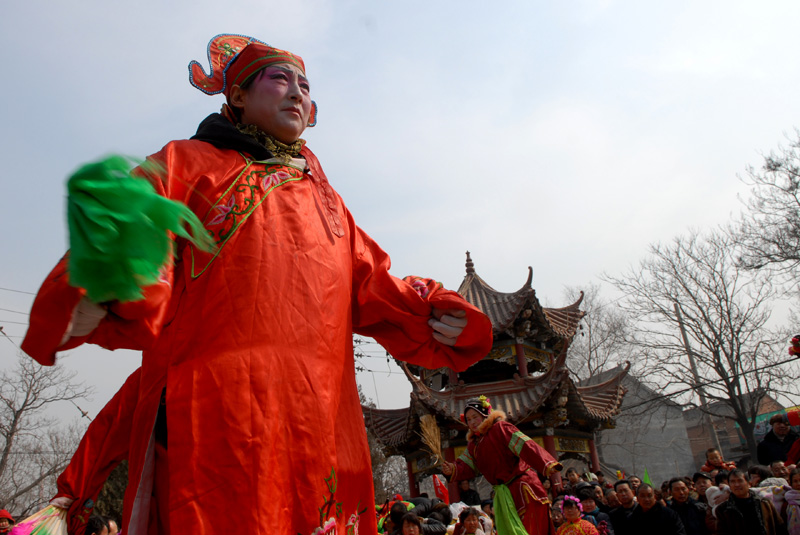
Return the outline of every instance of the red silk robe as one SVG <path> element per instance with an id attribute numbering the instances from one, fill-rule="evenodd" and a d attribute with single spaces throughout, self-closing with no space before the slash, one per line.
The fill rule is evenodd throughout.
<path id="1" fill-rule="evenodd" d="M 560 464 L 547 451 L 521 432 L 517 427 L 505 421 L 503 413 L 494 410 L 481 425 L 478 434 L 468 433 L 468 449 L 455 461 L 456 469 L 450 478 L 457 481 L 472 478 L 482 474 L 491 485 L 504 484 L 508 487 L 521 520 L 528 533 L 539 535 L 554 534 L 555 530 L 550 517 L 550 501 L 545 490 L 536 473 L 537 471 L 548 477 Z"/>
<path id="2" fill-rule="evenodd" d="M 125 533 L 285 533 L 376 533 L 371 466 L 355 377 L 351 332 L 373 337 L 395 357 L 428 368 L 448 366 L 461 371 L 487 354 L 492 342 L 490 320 L 455 294 L 428 280 L 422 289 L 389 275 L 390 259 L 355 223 L 338 195 L 331 189 L 315 156 L 305 147 L 302 152 L 308 167 L 299 170 L 279 163 L 258 162 L 243 153 L 195 140 L 172 142 L 152 157 L 166 168 L 165 178 L 152 181 L 160 194 L 187 204 L 200 218 L 217 243 L 217 253 L 206 254 L 179 238 L 174 259 L 164 270 L 160 283 L 146 288 L 143 301 L 110 304 L 110 313 L 90 335 L 59 345 L 83 291 L 68 285 L 65 260 L 52 271 L 36 298 L 23 350 L 43 364 L 53 364 L 55 352 L 87 342 L 110 348 L 143 349 L 141 378 L 129 443 L 129 478 L 123 520 Z M 433 307 L 467 310 L 468 325 L 453 349 L 435 341 L 428 323 Z M 166 394 L 167 449 L 159 451 L 154 439 L 154 424 L 163 390 Z"/>
<path id="3" fill-rule="evenodd" d="M 74 500 L 69 510 L 68 519 L 68 531 L 70 535 L 82 534 L 93 508 L 94 502 L 112 471 L 121 461 L 127 459 L 131 435 L 131 421 L 138 402 L 141 369 L 137 369 L 128 378 L 120 389 L 91 422 L 69 464 L 59 477 L 57 483 L 58 492 L 56 497 L 65 497 Z"/>

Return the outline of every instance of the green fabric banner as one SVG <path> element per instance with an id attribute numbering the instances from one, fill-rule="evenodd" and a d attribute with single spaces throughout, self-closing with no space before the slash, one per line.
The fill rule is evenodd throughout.
<path id="1" fill-rule="evenodd" d="M 495 493 L 493 507 L 494 505 L 496 527 L 498 535 L 528 535 L 519 516 L 510 491 L 507 486 L 503 484 L 493 486 Z"/>

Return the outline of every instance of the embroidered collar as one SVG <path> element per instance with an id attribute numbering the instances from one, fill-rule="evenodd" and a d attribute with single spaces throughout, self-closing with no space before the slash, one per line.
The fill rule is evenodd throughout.
<path id="1" fill-rule="evenodd" d="M 249 124 L 247 125 L 239 123 L 235 126 L 239 132 L 250 136 L 271 153 L 275 157 L 283 162 L 288 164 L 293 158 L 297 158 L 300 154 L 300 152 L 305 144 L 305 140 L 299 139 L 291 144 L 286 144 L 279 141 L 272 136 L 262 131 L 255 125 Z"/>

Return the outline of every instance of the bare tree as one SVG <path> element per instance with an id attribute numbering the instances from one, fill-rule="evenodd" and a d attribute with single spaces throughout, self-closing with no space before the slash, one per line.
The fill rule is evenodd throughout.
<path id="1" fill-rule="evenodd" d="M 398 455 L 388 457 L 384 453 L 383 446 L 377 437 L 367 427 L 367 436 L 370 453 L 373 476 L 373 482 L 375 494 L 375 500 L 378 505 L 397 493 L 406 493 L 408 489 L 406 463 L 403 457 Z M 363 406 L 375 408 L 375 403 L 364 395 L 360 385 L 358 387 L 360 401 Z"/>
<path id="2" fill-rule="evenodd" d="M 15 367 L 0 374 L 0 508 L 9 509 L 23 516 L 35 510 L 48 501 L 55 493 L 55 479 L 66 466 L 77 446 L 85 426 L 81 424 L 61 425 L 53 418 L 46 415 L 48 408 L 59 402 L 83 399 L 91 393 L 91 389 L 74 381 L 75 374 L 58 365 L 51 367 L 43 367 L 25 355 L 20 355 Z"/>
<path id="3" fill-rule="evenodd" d="M 784 146 L 764 157 L 764 162 L 760 168 L 749 167 L 742 180 L 751 187 L 750 196 L 746 201 L 746 210 L 734 225 L 738 244 L 741 250 L 740 262 L 745 268 L 754 269 L 769 267 L 776 271 L 793 276 L 788 279 L 796 286 L 800 269 L 800 131 L 796 131 L 794 140 L 790 138 L 788 146 Z"/>
<path id="4" fill-rule="evenodd" d="M 600 295 L 600 285 L 593 283 L 583 287 L 567 287 L 564 292 L 568 301 L 576 301 L 582 292 L 584 296 L 580 307 L 587 313 L 581 321 L 580 329 L 570 345 L 567 365 L 570 371 L 582 381 L 631 359 L 631 346 L 627 343 L 626 334 L 628 330 L 629 320 L 625 312 L 615 304 L 603 299 Z"/>
<path id="5" fill-rule="evenodd" d="M 756 452 L 753 430 L 759 406 L 766 395 L 779 393 L 790 382 L 786 367 L 777 365 L 783 357 L 787 334 L 773 331 L 768 327 L 771 311 L 770 304 L 776 292 L 767 275 L 761 272 L 746 272 L 737 266 L 731 235 L 720 230 L 702 236 L 694 232 L 667 245 L 651 245 L 649 256 L 623 276 L 604 278 L 627 296 L 619 303 L 636 321 L 632 323 L 629 340 L 641 350 L 640 357 L 651 381 L 657 381 L 662 392 L 683 393 L 683 400 L 690 400 L 701 388 L 709 402 L 719 401 L 724 410 L 715 412 L 701 403 L 700 409 L 719 417 L 732 418 L 740 425 L 752 457 Z M 695 367 L 687 357 L 687 344 L 694 356 Z M 682 338 L 681 322 L 686 330 L 686 344 Z"/>

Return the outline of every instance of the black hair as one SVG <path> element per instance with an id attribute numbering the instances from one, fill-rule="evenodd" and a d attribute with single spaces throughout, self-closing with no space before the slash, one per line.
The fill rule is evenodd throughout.
<path id="1" fill-rule="evenodd" d="M 629 480 L 627 479 L 622 479 L 615 481 L 613 485 L 615 491 L 617 491 L 619 486 L 625 484 L 623 485 L 628 485 L 629 489 L 633 490 L 633 488 Z"/>
<path id="2" fill-rule="evenodd" d="M 413 512 L 409 512 L 402 516 L 401 520 L 398 524 L 401 528 L 407 522 L 411 523 L 415 525 L 420 528 L 422 528 L 422 523 L 418 516 Z"/>
<path id="3" fill-rule="evenodd" d="M 788 482 L 791 487 L 792 478 L 796 475 L 800 475 L 800 469 L 798 468 L 796 468 L 792 470 L 789 475 L 789 480 Z"/>
<path id="4" fill-rule="evenodd" d="M 89 518 L 85 530 L 85 535 L 98 535 L 105 529 L 109 529 L 108 523 L 103 516 L 94 515 Z"/>
<path id="5" fill-rule="evenodd" d="M 577 470 L 574 468 L 571 467 L 566 470 L 565 475 L 567 475 L 567 476 L 571 473 L 576 473 L 577 475 Z"/>
<path id="6" fill-rule="evenodd" d="M 395 502 L 392 506 L 390 510 L 389 516 L 392 521 L 396 525 L 401 525 L 401 522 L 404 516 L 407 512 L 407 508 L 405 504 L 401 502 Z"/>
<path id="7" fill-rule="evenodd" d="M 762 465 L 753 465 L 748 468 L 747 471 L 749 475 L 757 475 L 760 481 L 773 477 L 773 475 L 767 468 Z"/>
<path id="8" fill-rule="evenodd" d="M 668 487 L 671 492 L 672 489 L 674 484 L 678 482 L 686 483 L 685 479 L 682 477 L 672 477 L 668 482 Z"/>
<path id="9" fill-rule="evenodd" d="M 645 490 L 650 489 L 654 491 L 655 494 L 656 490 L 649 484 L 642 482 L 642 484 L 638 487 L 636 493 L 638 497 L 638 494 Z"/>
<path id="10" fill-rule="evenodd" d="M 459 515 L 459 522 L 463 524 L 469 516 L 474 516 L 480 520 L 480 512 L 476 508 L 472 507 L 468 507 L 463 509 Z"/>
<path id="11" fill-rule="evenodd" d="M 729 478 L 730 472 L 724 470 L 720 470 L 716 475 L 714 478 L 715 485 L 718 486 L 722 483 L 727 481 Z"/>
<path id="12" fill-rule="evenodd" d="M 450 509 L 448 504 L 444 502 L 440 502 L 433 506 L 433 510 L 428 516 L 428 517 L 439 521 L 446 526 L 450 525 L 452 521 L 452 512 Z"/>
<path id="13" fill-rule="evenodd" d="M 736 468 L 732 470 L 727 474 L 729 479 L 734 476 L 742 477 L 743 478 L 747 481 L 749 482 L 748 474 L 745 470 L 738 468 Z"/>
<path id="14" fill-rule="evenodd" d="M 583 501 L 588 499 L 595 500 L 596 498 L 594 487 L 588 486 L 590 487 L 584 487 L 577 491 L 576 496 L 579 500 Z"/>

